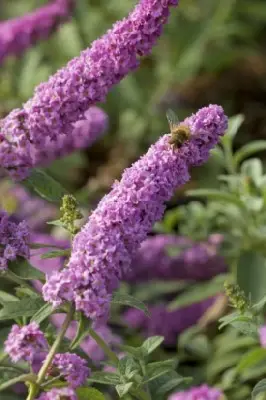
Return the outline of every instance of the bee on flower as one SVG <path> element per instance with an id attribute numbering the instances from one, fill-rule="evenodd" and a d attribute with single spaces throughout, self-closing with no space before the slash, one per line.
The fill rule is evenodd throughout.
<path id="1" fill-rule="evenodd" d="M 170 109 L 168 109 L 166 114 L 170 129 L 170 132 L 171 136 L 169 140 L 169 144 L 171 144 L 175 150 L 180 148 L 183 144 L 189 140 L 191 136 L 191 132 L 189 127 L 186 125 L 182 123 L 180 123 L 178 118 L 176 114 Z"/>

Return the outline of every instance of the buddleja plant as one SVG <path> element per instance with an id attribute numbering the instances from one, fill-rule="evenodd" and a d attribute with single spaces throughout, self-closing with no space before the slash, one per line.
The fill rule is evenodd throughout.
<path id="1" fill-rule="evenodd" d="M 190 179 L 189 167 L 203 164 L 208 159 L 210 150 L 217 144 L 227 128 L 227 118 L 221 106 L 213 105 L 203 108 L 182 122 L 188 133 L 185 141 L 171 134 L 162 135 L 141 159 L 124 171 L 120 182 L 115 182 L 110 192 L 100 202 L 81 230 L 76 223 L 82 216 L 75 198 L 57 182 L 41 170 L 35 169 L 78 148 L 86 147 L 105 127 L 106 115 L 92 106 L 104 100 L 111 88 L 130 72 L 138 67 L 140 57 L 149 54 L 169 16 L 169 8 L 178 4 L 178 0 L 141 0 L 128 17 L 117 23 L 101 38 L 93 42 L 92 46 L 35 89 L 33 97 L 19 109 L 15 109 L 0 121 L 0 153 L 1 165 L 10 177 L 47 200 L 61 206 L 59 219 L 47 222 L 68 230 L 71 241 L 70 248 L 47 245 L 34 241 L 26 222 L 17 222 L 16 215 L 9 217 L 4 211 L 0 211 L 0 267 L 2 279 L 12 282 L 14 290 L 1 292 L 0 320 L 15 322 L 4 335 L 4 347 L 1 362 L 3 377 L 0 390 L 5 390 L 18 383 L 24 383 L 28 388 L 27 400 L 78 399 L 104 399 L 102 392 L 90 385 L 95 384 L 106 385 L 113 396 L 114 387 L 119 398 L 133 398 L 145 400 L 164 398 L 185 380 L 175 370 L 175 360 L 151 361 L 148 356 L 162 343 L 163 338 L 156 336 L 148 339 L 139 347 L 122 346 L 123 354 L 114 352 L 98 331 L 108 320 L 112 304 L 120 304 L 139 308 L 148 314 L 148 310 L 140 301 L 116 292 L 121 279 L 129 273 L 133 256 L 156 222 L 162 218 L 166 203 L 172 196 L 175 190 Z M 44 249 L 48 247 L 49 251 L 44 250 L 43 259 L 63 258 L 62 264 L 50 274 L 45 275 L 31 266 L 31 250 Z M 89 335 L 104 352 L 109 360 L 102 369 L 94 364 L 83 349 L 83 339 Z M 57 312 L 63 315 L 57 331 L 49 323 Z"/>
<path id="2" fill-rule="evenodd" d="M 29 233 L 25 224 L 12 222 L 4 212 L 1 216 L 2 277 L 10 280 L 19 286 L 15 296 L 2 292 L 2 301 L 3 307 L 0 313 L 1 320 L 15 319 L 16 324 L 12 328 L 5 342 L 4 363 L 10 358 L 14 363 L 25 362 L 17 367 L 9 364 L 4 367 L 5 374 L 10 368 L 14 377 L 5 380 L 0 389 L 4 389 L 18 382 L 25 382 L 29 387 L 28 400 L 33 400 L 42 392 L 38 399 L 49 399 L 56 395 L 76 399 L 100 394 L 93 389 L 83 386 L 85 382 L 107 384 L 115 387 L 119 397 L 123 398 L 129 394 L 138 399 L 165 398 L 165 394 L 184 381 L 174 370 L 175 361 L 171 359 L 159 362 L 149 363 L 148 355 L 162 342 L 163 337 L 153 337 L 144 342 L 140 348 L 124 346 L 125 355 L 120 359 L 97 333 L 94 327 L 107 320 L 111 303 L 120 303 L 139 308 L 147 312 L 145 306 L 139 301 L 123 295 L 113 295 L 120 279 L 128 273 L 133 255 L 153 225 L 162 216 L 165 201 L 170 198 L 175 188 L 181 185 L 189 179 L 188 169 L 190 165 L 203 163 L 212 148 L 226 129 L 227 119 L 221 107 L 212 105 L 204 108 L 184 121 L 190 132 L 191 138 L 176 151 L 169 142 L 171 135 L 167 134 L 161 137 L 141 159 L 125 171 L 120 182 L 116 184 L 108 195 L 104 197 L 92 214 L 84 227 L 78 232 L 75 221 L 82 217 L 74 197 L 66 193 L 62 186 L 40 170 L 32 170 L 29 177 L 23 181 L 26 186 L 34 190 L 48 200 L 58 203 L 63 199 L 60 219 L 49 223 L 61 226 L 69 231 L 73 240 L 70 251 L 66 249 L 56 249 L 45 254 L 45 258 L 60 256 L 67 257 L 71 253 L 66 266 L 46 277 L 28 264 L 29 248 L 44 248 L 44 244 L 34 243 L 29 245 Z M 112 363 L 107 366 L 115 368 L 115 372 L 97 372 L 92 375 L 85 358 L 73 352 L 88 333 L 104 351 Z M 58 333 L 44 332 L 48 317 L 55 312 L 61 312 L 65 314 L 64 320 Z M 71 342 L 65 343 L 65 335 L 73 319 L 78 322 L 77 332 Z M 26 280 L 37 279 L 44 283 L 41 296 Z M 162 375 L 168 375 L 163 385 L 155 381 Z M 154 381 L 155 386 L 150 388 L 150 381 Z M 24 263 L 18 262 L 21 257 Z"/>

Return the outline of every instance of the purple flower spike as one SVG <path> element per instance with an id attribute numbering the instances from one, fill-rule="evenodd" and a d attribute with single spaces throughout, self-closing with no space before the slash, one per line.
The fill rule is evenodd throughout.
<path id="1" fill-rule="evenodd" d="M 221 237 L 213 243 L 213 235 L 211 235 L 207 241 L 195 243 L 188 238 L 172 235 L 158 235 L 149 238 L 144 241 L 132 262 L 131 270 L 124 280 L 134 283 L 158 279 L 171 280 L 175 279 L 188 280 L 206 280 L 210 279 L 218 274 L 226 271 L 226 267 L 225 260 L 217 254 L 222 238 Z M 174 252 L 177 250 L 177 254 L 171 255 L 170 250 Z"/>
<path id="2" fill-rule="evenodd" d="M 48 392 L 40 394 L 42 395 L 40 396 L 39 396 L 37 400 L 78 400 L 78 398 L 74 390 L 71 388 L 63 387 L 65 388 L 58 388 L 60 389 L 54 388 Z"/>
<path id="3" fill-rule="evenodd" d="M 132 328 L 139 329 L 145 336 L 162 335 L 165 339 L 165 343 L 169 345 L 175 345 L 179 334 L 188 328 L 196 324 L 201 317 L 214 302 L 216 298 L 212 297 L 203 301 L 178 309 L 175 311 L 169 312 L 164 305 L 158 305 L 148 308 L 152 316 L 148 319 L 142 311 L 135 309 L 129 309 L 124 315 L 125 322 Z"/>
<path id="4" fill-rule="evenodd" d="M 148 151 L 140 160 L 124 171 L 121 181 L 114 184 L 111 192 L 103 198 L 96 209 L 91 215 L 88 222 L 76 236 L 73 242 L 73 250 L 67 269 L 53 274 L 43 288 L 43 295 L 45 300 L 50 302 L 55 306 L 60 304 L 65 300 L 74 301 L 77 309 L 83 311 L 87 317 L 94 320 L 108 315 L 110 294 L 116 288 L 121 277 L 127 275 L 133 258 L 142 242 L 151 230 L 154 223 L 162 218 L 165 207 L 164 203 L 171 198 L 176 188 L 188 181 L 190 177 L 188 169 L 191 165 L 200 164 L 207 160 L 210 149 L 217 143 L 227 127 L 227 119 L 221 107 L 215 105 L 211 105 L 198 111 L 195 115 L 185 120 L 191 131 L 190 141 L 184 143 L 180 149 L 174 150 L 169 143 L 169 134 L 162 136 Z"/>
<path id="5" fill-rule="evenodd" d="M 43 166 L 48 165 L 53 161 L 72 153 L 77 150 L 89 147 L 95 141 L 105 132 L 108 124 L 108 116 L 103 110 L 93 106 L 86 111 L 84 115 L 85 120 L 81 120 L 73 124 L 73 131 L 67 135 L 63 134 L 59 134 L 52 142 L 48 136 L 47 138 L 44 147 L 38 147 L 32 146 L 32 157 L 34 166 Z"/>
<path id="6" fill-rule="evenodd" d="M 56 355 L 53 361 L 53 365 L 64 377 L 69 384 L 72 388 L 76 388 L 84 384 L 90 373 L 90 369 L 85 365 L 87 364 L 85 360 L 75 354 L 69 353 L 65 353 L 63 354 L 56 354 Z"/>
<path id="7" fill-rule="evenodd" d="M 71 135 L 73 124 L 80 120 L 84 119 L 84 114 L 87 109 L 99 101 L 103 101 L 111 88 L 118 83 L 131 71 L 137 68 L 140 56 L 149 54 L 157 39 L 161 35 L 162 27 L 168 20 L 170 6 L 176 6 L 179 0 L 141 0 L 128 17 L 118 22 L 99 39 L 93 42 L 90 48 L 82 52 L 80 56 L 69 62 L 66 67 L 60 70 L 45 83 L 43 83 L 36 88 L 34 96 L 20 109 L 16 109 L 0 122 L 0 154 L 1 166 L 7 169 L 15 179 L 22 179 L 27 176 L 34 161 L 31 156 L 33 145 L 37 151 L 45 146 L 46 140 L 56 140 L 60 134 Z"/>
<path id="8" fill-rule="evenodd" d="M 33 322 L 20 328 L 18 325 L 13 325 L 6 341 L 5 342 L 5 351 L 10 357 L 13 362 L 17 362 L 21 360 L 32 362 L 36 353 L 42 351 L 47 350 L 48 346 L 47 342 L 42 331 L 40 331 L 38 324 Z"/>
<path id="9" fill-rule="evenodd" d="M 186 391 L 178 392 L 171 395 L 168 399 L 169 400 L 222 400 L 223 396 L 222 392 L 220 390 L 213 388 L 209 387 L 205 384 L 198 387 L 194 387 Z"/>
<path id="10" fill-rule="evenodd" d="M 73 7 L 73 0 L 56 0 L 50 4 L 42 7 L 35 11 L 24 16 L 9 20 L 0 23 L 0 63 L 2 63 L 4 59 L 11 55 L 20 55 L 39 41 L 45 39 L 53 33 L 58 26 L 69 18 Z"/>

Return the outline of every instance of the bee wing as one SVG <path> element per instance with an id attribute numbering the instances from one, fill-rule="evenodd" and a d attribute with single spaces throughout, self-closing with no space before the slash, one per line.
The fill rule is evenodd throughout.
<path id="1" fill-rule="evenodd" d="M 180 123 L 178 118 L 174 111 L 170 109 L 168 109 L 166 113 L 166 116 L 169 124 L 170 130 L 171 131 L 175 129 Z"/>

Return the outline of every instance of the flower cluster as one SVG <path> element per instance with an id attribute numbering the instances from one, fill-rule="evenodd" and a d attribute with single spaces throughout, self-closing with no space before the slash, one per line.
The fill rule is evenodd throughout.
<path id="1" fill-rule="evenodd" d="M 188 328 L 196 324 L 201 317 L 214 302 L 216 298 L 210 298 L 205 300 L 176 310 L 171 312 L 166 309 L 165 305 L 156 305 L 149 308 L 151 315 L 150 319 L 143 312 L 137 309 L 129 309 L 124 315 L 124 321 L 131 327 L 142 331 L 146 337 L 157 335 L 164 336 L 166 345 L 174 345 L 179 334 Z"/>
<path id="2" fill-rule="evenodd" d="M 64 21 L 69 18 L 73 5 L 73 0 L 54 0 L 54 2 L 22 17 L 20 17 L 10 20 L 5 21 L 0 23 L 0 64 L 7 57 L 10 55 L 19 55 L 39 41 L 45 39 Z"/>
<path id="3" fill-rule="evenodd" d="M 72 153 L 73 151 L 89 147 L 95 141 L 106 131 L 108 124 L 108 116 L 104 111 L 97 107 L 91 106 L 84 114 L 84 119 L 80 120 L 73 124 L 73 130 L 67 134 L 61 133 L 63 134 L 58 133 L 57 137 L 52 140 L 48 137 L 46 138 L 44 146 L 39 147 L 39 146 L 32 145 L 32 149 L 31 153 L 33 166 L 44 166 L 49 164 L 53 161 Z"/>
<path id="4" fill-rule="evenodd" d="M 13 362 L 17 362 L 21 360 L 32 362 L 34 358 L 35 354 L 41 351 L 47 350 L 48 344 L 45 338 L 43 332 L 39 328 L 38 324 L 34 322 L 29 324 L 21 327 L 17 325 L 13 325 L 6 341 L 5 342 L 5 351 L 10 357 Z"/>
<path id="5" fill-rule="evenodd" d="M 168 399 L 169 400 L 201 400 L 199 399 L 206 400 L 222 400 L 223 395 L 221 391 L 217 389 L 209 387 L 205 384 L 198 387 L 194 387 L 186 391 L 175 393 L 171 395 Z"/>
<path id="6" fill-rule="evenodd" d="M 78 398 L 74 390 L 71 388 L 63 387 L 65 388 L 54 388 L 51 390 L 45 393 L 42 393 L 41 396 L 39 396 L 37 400 L 78 400 Z"/>
<path id="7" fill-rule="evenodd" d="M 63 354 L 56 354 L 52 364 L 52 367 L 56 368 L 59 372 L 66 380 L 72 388 L 76 388 L 82 385 L 88 377 L 90 373 L 90 369 L 85 365 L 87 364 L 85 360 L 73 353 L 65 353 Z"/>
<path id="8" fill-rule="evenodd" d="M 126 276 L 130 267 L 133 257 L 155 222 L 161 219 L 165 208 L 164 203 L 172 197 L 175 189 L 189 180 L 189 166 L 203 163 L 208 157 L 209 151 L 217 142 L 226 129 L 227 125 L 227 119 L 221 107 L 215 105 L 211 105 L 202 109 L 184 121 L 191 131 L 191 139 L 178 150 L 174 150 L 169 143 L 169 134 L 162 136 L 148 151 L 140 160 L 124 171 L 121 181 L 115 183 L 111 192 L 103 198 L 96 209 L 91 215 L 88 222 L 74 238 L 72 254 L 67 268 L 53 274 L 43 288 L 44 299 L 56 306 L 65 301 L 74 302 L 77 310 L 83 311 L 87 317 L 94 320 L 108 315 L 111 292 L 117 287 L 122 276 Z"/>
<path id="9" fill-rule="evenodd" d="M 0 271 L 6 269 L 9 261 L 15 260 L 18 255 L 25 258 L 29 258 L 29 244 L 28 246 L 30 236 L 28 227 L 25 221 L 18 223 L 12 222 L 11 218 L 4 211 L 0 211 Z"/>
<path id="10" fill-rule="evenodd" d="M 43 83 L 36 88 L 34 96 L 20 109 L 13 110 L 7 117 L 0 122 L 0 152 L 1 166 L 7 169 L 15 179 L 22 179 L 29 173 L 29 169 L 33 165 L 32 152 L 33 147 L 37 150 L 44 147 L 47 139 L 54 141 L 61 134 L 70 135 L 73 130 L 73 124 L 82 119 L 85 111 L 97 102 L 104 100 L 109 90 L 122 79 L 139 65 L 138 57 L 149 53 L 161 33 L 163 25 L 167 22 L 170 6 L 176 6 L 179 0 L 141 0 L 128 17 L 118 22 L 101 38 L 93 42 L 90 48 L 82 52 L 80 56 L 70 61 L 65 68 L 60 70 L 45 83 Z"/>
<path id="11" fill-rule="evenodd" d="M 219 244 L 216 240 L 214 244 L 212 234 L 206 242 L 202 242 L 196 243 L 188 238 L 171 235 L 165 235 L 161 234 L 147 239 L 143 242 L 139 250 L 133 260 L 130 272 L 125 278 L 125 280 L 134 283 L 156 279 L 173 280 L 171 279 L 192 280 L 207 280 L 218 274 L 226 271 L 226 264 L 224 259 L 217 254 Z"/>

